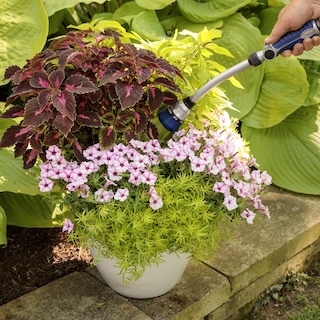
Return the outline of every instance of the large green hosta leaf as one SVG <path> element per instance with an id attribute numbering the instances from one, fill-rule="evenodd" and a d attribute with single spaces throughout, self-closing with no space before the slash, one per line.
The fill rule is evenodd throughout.
<path id="1" fill-rule="evenodd" d="M 150 10 L 160 10 L 175 2 L 175 0 L 154 0 L 150 1 L 142 0 L 135 0 L 135 2 L 141 7 Z"/>
<path id="2" fill-rule="evenodd" d="M 200 23 L 211 22 L 223 18 L 228 17 L 234 13 L 239 9 L 249 4 L 253 0 L 208 0 L 204 1 L 190 0 L 177 0 L 178 6 L 180 10 L 181 14 L 191 21 Z"/>
<path id="3" fill-rule="evenodd" d="M 250 142 L 250 149 L 257 161 L 260 165 L 260 169 L 267 170 L 272 177 L 274 184 L 286 189 L 300 193 L 320 195 L 320 120 L 320 113 L 318 104 L 313 106 L 302 107 L 276 126 L 266 129 L 254 129 L 242 124 L 241 130 L 244 138 Z"/>
<path id="4" fill-rule="evenodd" d="M 219 55 L 215 55 L 213 59 L 217 62 L 226 67 L 229 68 L 246 59 L 252 53 L 262 49 L 263 43 L 263 38 L 258 28 L 253 26 L 241 14 L 237 13 L 224 20 L 223 26 L 221 27 L 222 33 L 222 38 L 215 40 L 215 43 L 229 50 L 234 57 L 235 58 Z M 220 86 L 225 89 L 228 97 L 238 111 L 228 110 L 231 115 L 239 119 L 243 118 L 247 114 L 248 114 L 255 105 L 259 97 L 260 87 L 263 80 L 265 64 L 263 64 L 257 67 L 253 67 L 241 72 L 234 77 L 243 85 L 244 89 L 237 88 L 228 81 L 224 82 Z"/>
<path id="5" fill-rule="evenodd" d="M 4 209 L 0 206 L 0 246 L 2 245 L 6 245 L 7 243 L 6 231 L 7 229 L 7 221 Z"/>
<path id="6" fill-rule="evenodd" d="M 53 15 L 56 12 L 66 8 L 71 8 L 75 6 L 76 4 L 81 3 L 89 4 L 95 2 L 101 4 L 109 0 L 80 0 L 82 1 L 76 0 L 43 0 L 44 5 L 47 12 L 47 14 L 49 17 Z M 23 1 L 25 0 L 20 0 Z"/>
<path id="7" fill-rule="evenodd" d="M 0 173 L 0 192 L 9 191 L 15 193 L 21 193 L 31 195 L 36 195 L 41 193 L 38 187 L 38 177 L 40 172 L 38 167 L 34 167 L 28 170 L 23 169 L 23 164 L 21 159 L 14 158 L 13 152 L 7 149 L 0 149 L 0 162 L 1 166 Z"/>
<path id="8" fill-rule="evenodd" d="M 259 28 L 263 36 L 264 35 L 269 35 L 271 32 L 274 26 L 277 21 L 279 13 L 281 9 L 282 8 L 274 7 L 270 7 L 266 9 L 265 9 L 260 12 L 258 16 L 260 20 Z"/>
<path id="9" fill-rule="evenodd" d="M 26 60 L 32 57 L 37 53 L 42 50 L 47 38 L 48 30 L 48 21 L 47 14 L 42 1 L 40 0 L 2 0 L 0 14 L 0 85 L 4 84 L 8 81 L 3 81 L 5 69 L 12 65 L 17 65 L 21 67 L 26 64 Z"/>
<path id="10" fill-rule="evenodd" d="M 10 192 L 0 192 L 0 203 L 6 214 L 7 220 L 7 225 L 15 225 L 15 226 L 35 228 L 40 227 L 47 227 L 60 226 L 64 218 L 63 212 L 62 212 L 57 205 L 56 207 L 50 203 L 41 195 L 31 196 L 23 194 L 19 194 Z"/>
<path id="11" fill-rule="evenodd" d="M 300 60 L 301 65 L 303 66 L 306 71 L 309 84 L 310 84 L 309 91 L 308 95 L 304 104 L 305 105 L 309 105 L 316 104 L 320 103 L 320 76 L 319 78 L 320 72 L 320 61 L 304 60 Z"/>
<path id="12" fill-rule="evenodd" d="M 153 10 L 147 10 L 141 12 L 135 16 L 132 20 L 131 25 L 132 30 L 138 33 L 142 38 L 146 40 L 155 41 L 163 39 L 168 38 L 159 20 L 155 11 Z"/>
<path id="13" fill-rule="evenodd" d="M 271 127 L 279 123 L 292 113 L 303 105 L 308 94 L 309 86 L 305 70 L 300 63 L 295 57 L 286 58 L 279 56 L 275 59 L 265 63 L 265 73 L 263 81 L 260 88 L 260 94 L 257 102 L 253 109 L 244 117 L 240 120 L 248 126 L 259 129 Z"/>

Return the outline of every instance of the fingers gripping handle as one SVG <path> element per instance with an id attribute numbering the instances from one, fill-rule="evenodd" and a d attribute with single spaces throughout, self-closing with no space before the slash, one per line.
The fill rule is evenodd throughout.
<path id="1" fill-rule="evenodd" d="M 286 33 L 279 41 L 273 44 L 266 45 L 264 49 L 264 56 L 265 60 L 271 60 L 281 53 L 286 50 L 292 50 L 293 46 L 298 43 L 302 43 L 305 38 L 311 38 L 316 35 L 320 35 L 320 18 L 310 21 L 303 25 L 300 29 Z"/>

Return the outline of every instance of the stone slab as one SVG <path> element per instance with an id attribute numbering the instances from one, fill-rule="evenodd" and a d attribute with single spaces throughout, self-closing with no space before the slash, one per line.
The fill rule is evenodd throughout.
<path id="1" fill-rule="evenodd" d="M 218 308 L 207 316 L 207 320 L 224 320 L 232 318 L 235 319 L 243 319 L 244 314 L 240 316 L 238 312 L 248 304 L 254 301 L 266 290 L 272 285 L 282 280 L 290 272 L 299 272 L 305 269 L 310 259 L 320 251 L 319 241 L 318 241 L 302 251 L 287 261 L 277 267 L 267 274 L 257 279 L 248 286 L 238 292 L 233 296 L 225 304 Z M 239 317 L 233 317 L 237 313 Z"/>
<path id="2" fill-rule="evenodd" d="M 232 289 L 231 295 L 246 287 L 256 279 L 266 274 L 310 245 L 318 239 L 320 235 L 320 204 L 319 197 L 312 197 L 298 195 L 279 191 L 275 188 L 264 197 L 264 203 L 268 204 L 271 214 L 271 219 L 264 219 L 257 221 L 252 225 L 241 223 L 237 227 L 233 236 L 230 240 L 224 241 L 220 244 L 220 249 L 216 252 L 211 260 L 205 262 L 215 270 L 225 275 L 230 280 Z"/>
<path id="3" fill-rule="evenodd" d="M 152 320 L 151 318 L 135 307 L 124 298 L 116 294 L 110 289 L 88 274 L 84 272 L 75 272 L 50 283 L 0 307 L 0 320 Z"/>
<path id="4" fill-rule="evenodd" d="M 193 262 L 189 262 L 189 264 L 179 283 L 168 293 L 159 297 L 150 299 L 127 299 L 130 303 L 155 320 L 199 320 L 226 302 L 230 296 L 230 283 L 226 278 L 209 267 L 201 263 L 194 264 Z M 104 282 L 94 267 L 86 270 L 102 282 Z"/>

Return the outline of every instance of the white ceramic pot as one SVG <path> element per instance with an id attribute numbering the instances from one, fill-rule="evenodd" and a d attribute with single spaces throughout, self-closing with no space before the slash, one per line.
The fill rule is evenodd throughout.
<path id="1" fill-rule="evenodd" d="M 122 275 L 120 275 L 120 268 L 115 266 L 116 261 L 111 259 L 104 259 L 99 261 L 96 268 L 108 286 L 121 295 L 131 298 L 142 299 L 153 298 L 164 294 L 170 291 L 179 281 L 187 266 L 189 260 L 190 254 L 182 253 L 177 254 L 173 253 L 163 253 L 163 262 L 153 266 L 147 267 L 142 277 L 135 281 L 133 281 L 128 284 L 124 283 Z"/>

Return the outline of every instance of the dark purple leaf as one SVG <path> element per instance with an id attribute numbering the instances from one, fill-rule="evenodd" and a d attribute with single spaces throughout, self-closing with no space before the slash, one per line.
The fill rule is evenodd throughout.
<path id="1" fill-rule="evenodd" d="M 33 135 L 30 139 L 30 144 L 32 147 L 34 149 L 40 152 L 42 151 L 42 147 L 41 142 L 39 138 L 39 134 L 37 133 Z"/>
<path id="2" fill-rule="evenodd" d="M 47 90 L 42 90 L 39 94 L 37 98 L 37 99 L 39 106 L 40 111 L 43 111 L 50 103 L 51 105 L 51 90 L 49 89 Z"/>
<path id="3" fill-rule="evenodd" d="M 163 101 L 163 95 L 162 91 L 159 88 L 151 87 L 148 89 L 149 107 L 152 112 L 158 109 L 161 105 Z"/>
<path id="4" fill-rule="evenodd" d="M 48 146 L 53 145 L 58 145 L 60 141 L 60 134 L 59 132 L 51 131 L 45 136 L 44 140 L 44 144 Z"/>
<path id="5" fill-rule="evenodd" d="M 41 89 L 46 88 L 50 88 L 51 86 L 50 82 L 49 81 L 48 74 L 43 70 L 34 73 L 29 81 L 30 85 L 34 88 L 39 88 Z"/>
<path id="6" fill-rule="evenodd" d="M 81 114 L 78 114 L 76 120 L 79 124 L 85 125 L 91 127 L 100 127 L 102 124 L 99 116 L 98 113 L 90 111 L 86 111 Z"/>
<path id="7" fill-rule="evenodd" d="M 52 115 L 52 113 L 47 111 L 41 111 L 40 109 L 36 98 L 33 98 L 29 100 L 25 106 L 25 113 L 24 118 L 22 124 L 25 126 L 39 126 L 44 123 L 48 121 Z"/>
<path id="8" fill-rule="evenodd" d="M 133 131 L 135 130 L 127 130 L 124 134 L 126 141 L 128 142 L 133 139 L 137 139 L 137 136 L 135 132 Z"/>
<path id="9" fill-rule="evenodd" d="M 155 84 L 160 85 L 169 89 L 172 91 L 179 92 L 181 92 L 180 88 L 172 81 L 166 78 L 161 77 L 157 77 L 153 82 L 153 84 Z"/>
<path id="10" fill-rule="evenodd" d="M 115 143 L 116 139 L 116 133 L 113 127 L 114 126 L 110 126 L 105 128 L 100 131 L 99 138 L 100 146 L 101 144 L 102 148 L 106 148 L 110 147 Z"/>
<path id="11" fill-rule="evenodd" d="M 15 157 L 19 157 L 23 155 L 26 151 L 28 147 L 30 142 L 29 139 L 25 140 L 24 142 L 20 142 L 16 143 L 14 150 L 14 153 Z"/>
<path id="12" fill-rule="evenodd" d="M 148 79 L 149 79 L 152 74 L 152 70 L 148 68 L 142 67 L 138 69 L 138 83 L 140 84 L 144 82 Z"/>
<path id="13" fill-rule="evenodd" d="M 178 75 L 182 77 L 182 76 L 178 70 L 166 60 L 161 58 L 157 58 L 157 64 L 160 70 L 165 73 L 172 75 L 170 76 L 174 76 Z"/>
<path id="14" fill-rule="evenodd" d="M 63 70 L 59 69 L 52 71 L 49 75 L 49 80 L 51 84 L 52 87 L 57 90 L 60 89 L 61 86 L 65 78 L 65 74 Z"/>
<path id="15" fill-rule="evenodd" d="M 135 127 L 136 132 L 139 133 L 140 133 L 145 131 L 147 127 L 147 123 L 148 121 L 147 117 L 144 112 L 138 111 L 140 112 L 134 112 L 135 122 L 136 126 Z"/>
<path id="16" fill-rule="evenodd" d="M 14 118 L 18 117 L 23 116 L 24 112 L 24 108 L 23 107 L 19 105 L 15 105 L 4 112 L 1 116 L 1 118 Z"/>
<path id="17" fill-rule="evenodd" d="M 165 105 L 173 106 L 177 103 L 177 99 L 178 100 L 176 95 L 170 92 L 167 91 L 163 93 L 163 103 L 167 104 Z"/>
<path id="18" fill-rule="evenodd" d="M 124 132 L 127 128 L 127 127 L 126 123 L 122 122 L 118 120 L 114 123 L 114 128 L 118 133 L 118 131 L 120 132 Z"/>
<path id="19" fill-rule="evenodd" d="M 83 155 L 83 147 L 78 141 L 74 141 L 74 143 L 72 145 L 75 156 L 79 162 L 84 161 L 86 160 Z"/>
<path id="20" fill-rule="evenodd" d="M 124 109 L 134 106 L 142 97 L 143 93 L 143 89 L 141 85 L 134 83 L 129 84 L 122 82 L 118 82 L 115 86 L 116 92 L 119 99 L 120 100 L 121 108 Z"/>
<path id="21" fill-rule="evenodd" d="M 29 169 L 34 166 L 35 163 L 38 155 L 38 151 L 34 150 L 28 150 L 23 154 L 24 169 Z"/>
<path id="22" fill-rule="evenodd" d="M 84 94 L 96 91 L 98 90 L 97 88 L 91 80 L 83 75 L 78 74 L 76 75 L 71 75 L 66 81 L 66 90 L 70 92 L 80 94 Z"/>
<path id="23" fill-rule="evenodd" d="M 5 70 L 4 79 L 12 79 L 14 75 L 17 71 L 21 70 L 19 66 L 14 65 L 9 67 Z"/>
<path id="24" fill-rule="evenodd" d="M 158 139 L 158 132 L 157 128 L 153 123 L 149 122 L 147 126 L 147 133 L 149 138 L 152 139 Z"/>
<path id="25" fill-rule="evenodd" d="M 56 129 L 60 131 L 66 136 L 70 131 L 72 127 L 74 122 L 64 115 L 57 115 L 55 119 L 53 120 L 52 124 Z"/>
<path id="26" fill-rule="evenodd" d="M 89 97 L 90 101 L 94 103 L 98 101 L 102 98 L 102 93 L 101 89 L 96 88 L 98 89 L 97 90 L 93 92 L 89 93 Z"/>
<path id="27" fill-rule="evenodd" d="M 6 102 L 6 105 L 10 105 L 9 104 L 18 97 L 20 97 L 26 94 L 32 93 L 36 93 L 35 89 L 30 86 L 28 82 L 23 82 L 17 86 L 13 87 L 13 91 L 11 95 L 8 98 Z"/>
<path id="28" fill-rule="evenodd" d="M 72 48 L 68 49 L 66 49 L 60 52 L 59 55 L 59 64 L 60 68 L 64 70 L 67 64 L 74 58 L 80 55 L 83 55 L 83 53 Z"/>
<path id="29" fill-rule="evenodd" d="M 19 125 L 15 126 L 12 126 L 7 129 L 3 135 L 0 143 L 0 147 L 8 147 L 12 146 L 16 143 L 18 142 L 22 142 L 31 136 L 34 132 L 31 127 L 26 127 Z"/>
<path id="30" fill-rule="evenodd" d="M 60 94 L 54 94 L 53 97 L 53 106 L 63 115 L 67 117 L 71 120 L 75 120 L 76 114 L 76 102 L 74 96 L 71 92 L 65 91 L 64 91 Z"/>
<path id="31" fill-rule="evenodd" d="M 124 71 L 115 69 L 108 69 L 108 67 L 104 75 L 101 79 L 99 83 L 99 86 L 102 86 L 111 83 L 115 84 L 117 81 L 117 80 L 122 78 L 128 75 L 129 73 L 128 71 Z"/>
<path id="32" fill-rule="evenodd" d="M 132 113 L 131 111 L 127 109 L 128 110 L 123 110 L 118 113 L 117 118 L 118 119 L 123 123 L 128 123 L 134 119 L 133 111 Z"/>

